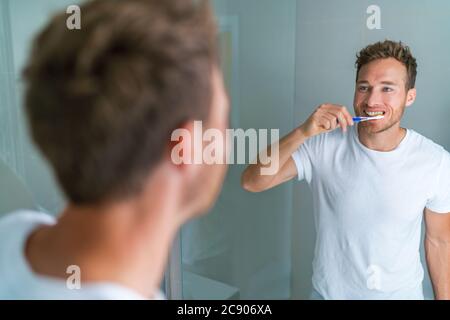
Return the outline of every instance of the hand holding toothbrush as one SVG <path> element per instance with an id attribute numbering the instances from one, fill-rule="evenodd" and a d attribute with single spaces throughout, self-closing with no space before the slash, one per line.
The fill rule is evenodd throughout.
<path id="1" fill-rule="evenodd" d="M 382 118 L 385 116 L 365 117 L 353 117 L 349 112 L 345 106 L 334 104 L 322 104 L 312 114 L 299 128 L 302 132 L 304 136 L 308 138 L 322 133 L 334 130 L 340 126 L 344 133 L 347 131 L 347 127 L 359 122 L 373 120 L 377 120 Z"/>

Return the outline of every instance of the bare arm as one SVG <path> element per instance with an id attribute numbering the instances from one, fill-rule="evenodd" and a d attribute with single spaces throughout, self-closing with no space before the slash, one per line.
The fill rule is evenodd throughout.
<path id="1" fill-rule="evenodd" d="M 294 162 L 291 156 L 292 154 L 306 139 L 305 135 L 300 128 L 297 128 L 279 141 L 279 171 L 274 175 L 261 175 L 261 169 L 268 166 L 261 163 L 260 159 L 258 159 L 258 163 L 248 166 L 242 175 L 241 183 L 243 188 L 251 192 L 257 192 L 264 191 L 291 179 L 296 176 L 297 170 Z M 271 153 L 269 148 L 268 152 L 270 157 Z"/>
<path id="2" fill-rule="evenodd" d="M 450 213 L 446 214 L 438 214 L 425 208 L 426 233 L 425 244 L 426 258 L 436 300 L 450 300 Z"/>
<path id="3" fill-rule="evenodd" d="M 242 187 L 248 191 L 253 192 L 260 192 L 274 187 L 293 178 L 298 174 L 297 169 L 291 155 L 309 138 L 322 133 L 333 130 L 340 126 L 345 132 L 348 125 L 353 125 L 352 117 L 344 106 L 329 104 L 322 104 L 315 111 L 303 124 L 281 139 L 278 144 L 279 150 L 278 159 L 278 170 L 273 175 L 265 175 L 261 174 L 261 170 L 270 166 L 270 164 L 263 164 L 260 158 L 256 164 L 249 165 L 243 173 L 241 179 Z M 265 152 L 270 156 L 271 154 L 271 146 Z"/>

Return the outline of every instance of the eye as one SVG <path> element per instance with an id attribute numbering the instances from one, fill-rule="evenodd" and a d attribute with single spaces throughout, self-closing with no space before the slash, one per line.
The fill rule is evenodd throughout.
<path id="1" fill-rule="evenodd" d="M 393 88 L 388 87 L 384 87 L 383 90 L 383 92 L 392 92 L 393 90 Z"/>
<path id="2" fill-rule="evenodd" d="M 368 90 L 368 86 L 359 86 L 358 89 L 359 92 L 367 92 Z"/>

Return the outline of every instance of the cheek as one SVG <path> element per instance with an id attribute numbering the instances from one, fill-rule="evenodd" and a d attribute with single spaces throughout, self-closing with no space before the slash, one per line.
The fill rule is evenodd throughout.
<path id="1" fill-rule="evenodd" d="M 355 103 L 358 102 L 360 104 L 366 100 L 367 93 L 356 91 L 355 90 L 354 99 Z"/>
<path id="2" fill-rule="evenodd" d="M 388 106 L 392 113 L 396 114 L 401 112 L 405 104 L 405 100 L 401 97 L 391 97 L 391 98 L 386 100 L 385 103 L 386 106 Z"/>
<path id="3" fill-rule="evenodd" d="M 395 106 L 399 106 L 403 107 L 405 105 L 407 96 L 405 92 L 397 92 L 399 93 L 388 95 L 386 96 L 386 100 L 390 105 Z"/>

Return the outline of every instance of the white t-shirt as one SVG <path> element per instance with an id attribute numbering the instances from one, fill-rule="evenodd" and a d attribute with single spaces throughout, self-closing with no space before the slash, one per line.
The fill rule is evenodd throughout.
<path id="1" fill-rule="evenodd" d="M 349 128 L 347 133 L 337 130 L 308 139 L 292 156 L 297 167 L 299 180 L 305 179 L 313 193 L 314 216 L 317 235 L 313 265 L 313 287 L 326 299 L 423 299 L 422 282 L 424 273 L 419 254 L 423 213 L 425 207 L 437 213 L 450 213 L 450 154 L 440 146 L 412 130 L 407 129 L 407 134 L 395 150 L 388 152 L 374 151 L 364 146 L 359 140 L 356 126 Z"/>
<path id="2" fill-rule="evenodd" d="M 0 219 L 0 300 L 20 300 L 24 299 L 35 300 L 47 300 L 51 299 L 60 300 L 141 300 L 145 298 L 135 291 L 114 283 L 99 283 L 85 284 L 81 283 L 81 289 L 70 289 L 67 285 L 66 281 L 36 274 L 32 270 L 25 257 L 24 250 L 27 238 L 33 230 L 42 225 L 51 225 L 56 222 L 53 217 L 42 213 L 31 211 L 20 211 L 9 214 Z M 163 294 L 159 291 L 155 293 L 155 300 L 164 299 Z M 69 279 L 71 274 L 67 274 Z"/>

